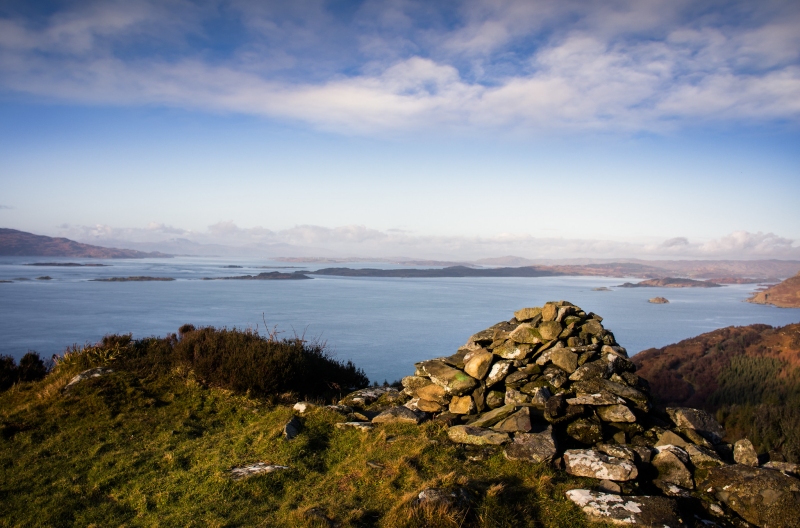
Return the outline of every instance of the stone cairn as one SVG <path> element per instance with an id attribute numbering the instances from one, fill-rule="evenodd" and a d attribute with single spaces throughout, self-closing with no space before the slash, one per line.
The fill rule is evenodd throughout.
<path id="1" fill-rule="evenodd" d="M 506 458 L 523 463 L 550 463 L 574 476 L 598 479 L 595 488 L 570 490 L 566 495 L 593 519 L 620 524 L 680 526 L 695 525 L 738 526 L 800 526 L 800 483 L 797 465 L 772 461 L 760 467 L 753 445 L 746 438 L 732 445 L 724 442 L 725 431 L 713 417 L 704 411 L 687 408 L 653 409 L 647 381 L 637 376 L 626 351 L 602 325 L 603 318 L 564 301 L 518 310 L 513 318 L 474 334 L 454 355 L 418 362 L 415 374 L 402 379 L 402 391 L 386 387 L 364 389 L 346 396 L 335 409 L 349 415 L 349 421 L 337 425 L 368 431 L 376 424 L 396 422 L 419 423 L 430 418 L 447 424 L 450 441 L 473 446 L 500 446 Z M 301 403 L 294 408 L 302 413 L 308 404 Z"/>

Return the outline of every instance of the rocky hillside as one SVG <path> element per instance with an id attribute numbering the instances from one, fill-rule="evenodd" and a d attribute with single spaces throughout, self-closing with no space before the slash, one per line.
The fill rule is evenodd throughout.
<path id="1" fill-rule="evenodd" d="M 56 238 L 29 233 L 12 229 L 0 228 L 0 256 L 35 256 L 58 257 L 91 258 L 153 258 L 170 256 L 160 253 L 147 253 L 133 250 L 101 247 L 77 242 L 66 238 Z"/>
<path id="2" fill-rule="evenodd" d="M 760 304 L 769 304 L 784 308 L 796 308 L 800 307 L 800 272 L 798 274 L 785 280 L 782 282 L 756 294 L 748 300 L 748 302 Z"/>
<path id="3" fill-rule="evenodd" d="M 716 413 L 728 430 L 735 434 L 749 436 L 763 453 L 772 449 L 779 451 L 792 460 L 800 461 L 800 354 L 800 323 L 778 328 L 762 325 L 724 328 L 657 349 L 646 350 L 633 356 L 632 361 L 638 368 L 637 373 L 649 382 L 654 399 L 660 404 L 697 407 Z"/>

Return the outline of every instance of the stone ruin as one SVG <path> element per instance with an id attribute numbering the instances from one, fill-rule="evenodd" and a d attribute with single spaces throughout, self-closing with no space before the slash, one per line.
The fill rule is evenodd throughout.
<path id="1" fill-rule="evenodd" d="M 751 442 L 743 439 L 732 445 L 724 441 L 725 431 L 713 417 L 704 411 L 687 408 L 654 409 L 646 380 L 638 377 L 625 349 L 617 343 L 613 334 L 602 326 L 603 318 L 564 301 L 518 310 L 513 318 L 474 334 L 455 354 L 417 363 L 415 374 L 402 379 L 402 391 L 390 388 L 370 388 L 350 394 L 334 408 L 349 415 L 349 421 L 337 425 L 368 431 L 378 423 L 401 422 L 419 423 L 429 419 L 447 423 L 449 439 L 470 449 L 502 449 L 506 458 L 523 463 L 550 463 L 572 475 L 596 479 L 594 488 L 570 490 L 566 495 L 593 519 L 619 524 L 678 526 L 800 526 L 800 483 L 797 465 L 771 461 L 761 466 Z"/>

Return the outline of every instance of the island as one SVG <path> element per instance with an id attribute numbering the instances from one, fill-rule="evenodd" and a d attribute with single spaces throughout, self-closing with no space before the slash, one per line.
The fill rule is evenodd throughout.
<path id="1" fill-rule="evenodd" d="M 176 279 L 169 277 L 161 277 L 139 276 L 131 276 L 129 277 L 116 277 L 104 278 L 90 279 L 90 281 L 97 282 L 142 282 L 157 281 L 162 282 L 169 281 L 173 281 Z"/>
<path id="2" fill-rule="evenodd" d="M 648 302 L 654 304 L 668 304 L 669 300 L 663 297 L 658 297 L 650 298 Z"/>
<path id="3" fill-rule="evenodd" d="M 721 285 L 710 281 L 705 281 L 683 278 L 665 278 L 661 279 L 650 279 L 635 283 L 626 282 L 618 287 L 627 288 L 650 287 L 684 288 L 702 288 L 721 287 Z"/>
<path id="4" fill-rule="evenodd" d="M 38 263 L 33 263 L 23 264 L 26 266 L 53 267 L 110 267 L 106 264 L 94 263 L 82 263 L 66 262 L 62 263 L 56 262 L 36 262 Z"/>
<path id="5" fill-rule="evenodd" d="M 207 277 L 202 280 L 305 280 L 313 278 L 308 276 L 303 272 L 297 271 L 292 273 L 278 272 L 263 272 L 256 275 L 231 276 L 229 277 Z"/>
<path id="6" fill-rule="evenodd" d="M 800 272 L 798 274 L 755 294 L 755 295 L 746 301 L 757 304 L 768 304 L 783 308 L 800 308 Z"/>

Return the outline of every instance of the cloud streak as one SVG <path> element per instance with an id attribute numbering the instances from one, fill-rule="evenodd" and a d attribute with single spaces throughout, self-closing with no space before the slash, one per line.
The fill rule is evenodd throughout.
<path id="1" fill-rule="evenodd" d="M 701 241 L 692 241 L 685 237 L 678 237 L 655 243 L 643 243 L 600 240 L 534 237 L 530 235 L 505 233 L 484 237 L 422 235 L 402 230 L 379 230 L 360 225 L 341 226 L 333 228 L 313 225 L 300 225 L 284 230 L 272 230 L 261 227 L 242 228 L 231 222 L 220 222 L 201 232 L 181 229 L 161 224 L 151 224 L 146 228 L 115 228 L 106 225 L 90 226 L 62 226 L 59 235 L 101 245 L 156 249 L 177 252 L 185 251 L 188 242 L 215 248 L 205 253 L 223 251 L 230 254 L 277 256 L 403 257 L 454 260 L 471 260 L 512 254 L 519 257 L 550 259 L 579 258 L 770 259 L 800 259 L 800 246 L 796 241 L 770 233 L 738 231 L 716 239 Z M 196 253 L 204 253 L 199 245 Z"/>
<path id="2" fill-rule="evenodd" d="M 306 123 L 320 129 L 361 134 L 429 129 L 476 132 L 480 130 L 661 132 L 683 126 L 740 122 L 800 121 L 800 10 L 796 2 L 732 3 L 724 10 L 713 2 L 622 1 L 613 3 L 502 1 L 485 0 L 438 8 L 422 2 L 366 2 L 352 13 L 333 12 L 317 1 L 298 2 L 293 6 L 255 5 L 249 2 L 197 5 L 181 2 L 78 3 L 37 23 L 20 16 L 0 18 L 0 84 L 5 90 L 42 98 L 87 104 L 175 106 L 206 111 L 238 113 Z M 241 29 L 237 38 L 208 30 L 222 23 L 220 12 Z"/>

